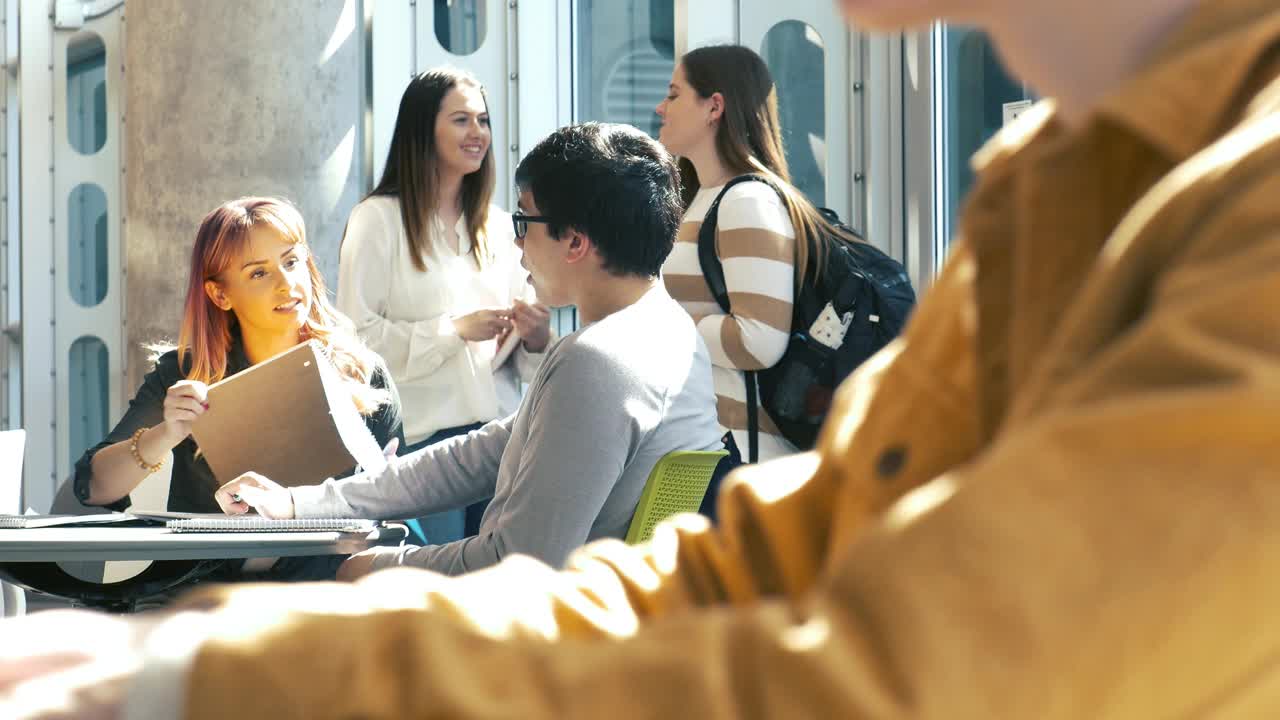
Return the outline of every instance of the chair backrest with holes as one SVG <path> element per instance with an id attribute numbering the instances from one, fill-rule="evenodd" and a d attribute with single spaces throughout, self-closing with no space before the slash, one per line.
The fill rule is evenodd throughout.
<path id="1" fill-rule="evenodd" d="M 683 512 L 697 512 L 720 459 L 727 455 L 727 451 L 683 451 L 666 454 L 655 466 L 648 478 L 625 539 L 628 544 L 642 543 L 650 539 L 658 523 L 671 516 Z"/>

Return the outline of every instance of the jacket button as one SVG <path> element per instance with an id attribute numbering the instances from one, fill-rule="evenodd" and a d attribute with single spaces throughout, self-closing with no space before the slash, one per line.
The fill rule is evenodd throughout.
<path id="1" fill-rule="evenodd" d="M 901 471 L 906 462 L 907 456 L 907 449 L 901 446 L 893 446 L 883 451 L 878 458 L 875 466 L 876 472 L 880 479 L 885 480 L 891 479 Z"/>

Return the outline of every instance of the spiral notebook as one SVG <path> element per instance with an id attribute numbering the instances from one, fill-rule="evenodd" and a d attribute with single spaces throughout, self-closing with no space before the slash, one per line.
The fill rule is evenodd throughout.
<path id="1" fill-rule="evenodd" d="M 272 519 L 254 515 L 231 516 L 221 515 L 212 515 L 168 520 L 164 526 L 176 533 L 219 532 L 335 532 L 368 534 L 374 531 L 380 524 L 376 521 L 364 519 L 334 518 Z"/>
<path id="2" fill-rule="evenodd" d="M 226 483 L 247 472 L 257 472 L 287 487 L 316 484 L 357 467 L 374 472 L 385 466 L 386 459 L 355 406 L 344 383 L 318 343 L 308 341 L 208 387 L 208 408 L 192 426 L 192 436 L 219 483 Z"/>

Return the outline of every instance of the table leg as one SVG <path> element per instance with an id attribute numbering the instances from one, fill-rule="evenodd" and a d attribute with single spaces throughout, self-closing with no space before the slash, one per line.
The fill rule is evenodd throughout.
<path id="1" fill-rule="evenodd" d="M 23 590 L 17 586 L 6 583 L 0 582 L 0 617 L 15 617 L 25 614 L 25 594 Z"/>

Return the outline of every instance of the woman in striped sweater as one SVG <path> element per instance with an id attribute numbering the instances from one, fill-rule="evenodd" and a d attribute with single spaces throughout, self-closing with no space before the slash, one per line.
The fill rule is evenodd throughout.
<path id="1" fill-rule="evenodd" d="M 765 62 L 749 48 L 731 45 L 698 48 L 683 56 L 673 72 L 667 96 L 655 109 L 663 121 L 659 138 L 666 148 L 680 158 L 686 210 L 674 248 L 662 270 L 669 292 L 692 316 L 710 350 L 720 422 L 732 443 L 729 450 L 746 459 L 749 445 L 744 371 L 770 368 L 782 358 L 788 343 L 796 285 L 820 266 L 824 247 L 819 229 L 827 223 L 791 183 L 783 150 L 774 84 Z M 762 174 L 772 183 L 746 182 L 732 186 L 719 203 L 715 244 L 723 269 L 732 312 L 726 315 L 715 302 L 701 271 L 697 250 L 698 232 L 709 207 L 729 180 L 742 174 Z M 758 410 L 758 460 L 765 460 L 796 451 L 763 410 Z"/>

